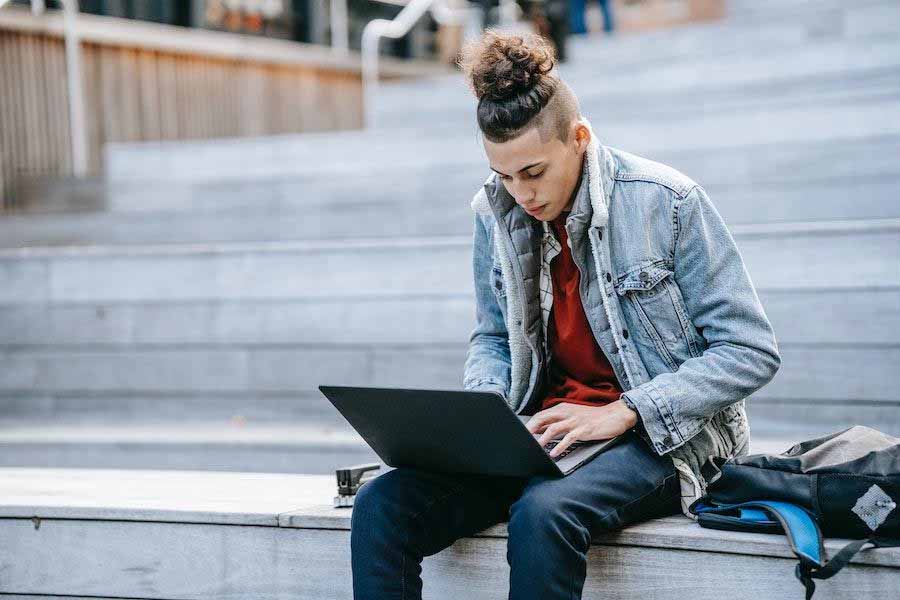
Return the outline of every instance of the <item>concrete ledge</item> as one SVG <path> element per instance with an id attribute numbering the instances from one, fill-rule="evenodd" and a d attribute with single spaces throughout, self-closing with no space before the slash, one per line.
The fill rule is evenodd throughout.
<path id="1" fill-rule="evenodd" d="M 162 599 L 167 598 L 350 598 L 349 509 L 331 508 L 332 476 L 76 470 L 0 469 L 0 534 L 6 542 L 0 547 L 0 593 L 36 597 L 58 594 L 87 598 L 130 597 Z M 793 561 L 783 536 L 705 530 L 680 515 L 644 523 L 595 540 L 589 559 L 584 597 L 678 599 L 747 598 L 786 599 L 799 597 L 801 589 L 793 576 Z M 423 562 L 425 597 L 495 598 L 506 592 L 509 571 L 505 561 L 506 529 L 505 522 L 463 539 Z M 817 596 L 826 599 L 871 597 L 900 585 L 900 549 L 862 552 L 841 575 L 820 584 Z M 846 540 L 828 540 L 827 547 L 832 554 Z"/>

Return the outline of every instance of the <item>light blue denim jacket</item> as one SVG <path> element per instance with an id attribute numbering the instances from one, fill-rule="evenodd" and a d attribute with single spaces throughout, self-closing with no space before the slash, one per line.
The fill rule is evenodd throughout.
<path id="1" fill-rule="evenodd" d="M 637 430 L 660 455 L 669 454 L 680 476 L 683 514 L 694 519 L 686 507 L 706 490 L 701 468 L 710 455 L 728 456 L 746 454 L 750 435 L 743 399 L 770 381 L 782 362 L 774 334 L 731 233 L 703 188 L 690 178 L 669 166 L 598 143 L 592 132 L 583 167 L 589 193 L 578 195 L 566 223 L 573 258 L 581 274 L 580 296 L 595 338 L 613 367 L 626 403 L 640 414 Z M 533 415 L 540 407 L 548 371 L 539 293 L 543 225 L 518 206 L 494 173 L 473 198 L 474 221 L 473 266 L 476 301 L 476 323 L 470 337 L 464 368 L 463 388 L 499 391 L 518 415 Z"/>

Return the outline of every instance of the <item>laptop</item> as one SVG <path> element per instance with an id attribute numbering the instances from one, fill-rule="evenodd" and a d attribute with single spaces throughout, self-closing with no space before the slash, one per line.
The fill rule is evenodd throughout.
<path id="1" fill-rule="evenodd" d="M 391 467 L 410 467 L 436 471 L 526 477 L 534 475 L 566 476 L 623 438 L 624 434 L 607 440 L 575 441 L 560 457 L 550 458 L 549 451 L 559 440 L 550 441 L 542 448 L 537 435 L 529 432 L 525 424 L 531 417 L 518 415 L 510 408 L 501 394 L 489 391 L 472 391 L 336 386 L 320 385 L 319 389 L 384 462 Z"/>

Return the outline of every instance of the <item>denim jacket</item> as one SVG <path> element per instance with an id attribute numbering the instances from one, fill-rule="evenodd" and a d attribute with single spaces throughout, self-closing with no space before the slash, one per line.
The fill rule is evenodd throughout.
<path id="1" fill-rule="evenodd" d="M 579 193 L 565 224 L 574 260 L 581 274 L 579 293 L 593 335 L 610 362 L 623 391 L 622 399 L 640 415 L 636 429 L 659 455 L 669 454 L 680 477 L 683 514 L 694 519 L 686 507 L 705 492 L 706 484 L 701 469 L 709 457 L 740 455 L 748 452 L 749 432 L 744 399 L 773 379 L 781 361 L 774 334 L 733 238 L 704 189 L 687 176 L 666 165 L 598 143 L 593 131 L 583 164 L 587 193 Z M 465 359 L 463 388 L 498 391 L 517 414 L 528 416 L 540 410 L 549 370 L 540 294 L 543 224 L 524 212 L 493 173 L 471 201 L 474 212 L 473 268 L 477 314 Z"/>

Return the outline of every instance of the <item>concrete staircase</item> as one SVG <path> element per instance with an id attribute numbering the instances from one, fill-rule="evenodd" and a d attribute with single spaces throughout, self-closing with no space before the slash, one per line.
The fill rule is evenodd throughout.
<path id="1" fill-rule="evenodd" d="M 379 99 L 379 128 L 373 131 L 151 144 L 115 144 L 106 149 L 107 180 L 96 198 L 65 204 L 65 211 L 24 213 L 0 218 L 0 466 L 206 469 L 330 474 L 336 466 L 377 459 L 316 390 L 318 383 L 457 388 L 474 315 L 470 266 L 472 213 L 467 203 L 489 173 L 472 118 L 473 103 L 459 76 L 387 86 Z M 583 109 L 603 142 L 671 164 L 703 184 L 732 229 L 777 334 L 785 364 L 774 381 L 748 401 L 755 438 L 781 443 L 859 423 L 900 434 L 899 399 L 889 375 L 900 361 L 900 293 L 900 166 L 895 159 L 900 149 L 900 33 L 900 8 L 890 1 L 830 2 L 737 3 L 740 19 L 631 37 L 576 40 L 564 73 L 583 100 Z"/>
<path id="2" fill-rule="evenodd" d="M 471 198 L 489 173 L 472 118 L 472 101 L 458 76 L 387 86 L 380 96 L 376 131 L 109 146 L 106 181 L 56 189 L 30 211 L 0 218 L 0 597 L 22 600 L 58 599 L 350 598 L 349 509 L 332 509 L 335 467 L 379 460 L 316 389 L 322 383 L 458 389 L 474 310 L 471 276 Z M 900 399 L 892 377 L 900 360 L 900 76 L 900 6 L 890 0 L 731 0 L 732 17 L 724 22 L 628 37 L 576 39 L 565 72 L 602 142 L 673 165 L 703 184 L 731 229 L 778 337 L 784 365 L 772 383 L 748 399 L 752 431 L 751 452 L 781 452 L 796 440 L 862 423 L 900 436 Z M 679 516 L 634 526 L 594 542 L 584 598 L 777 600 L 800 597 L 790 553 L 782 536 L 708 531 Z M 493 598 L 506 593 L 505 523 L 458 542 L 424 562 L 425 597 Z M 900 589 L 900 550 L 863 551 L 841 575 L 818 584 L 817 598 L 854 600 Z M 828 540 L 830 553 L 843 541 Z"/>

